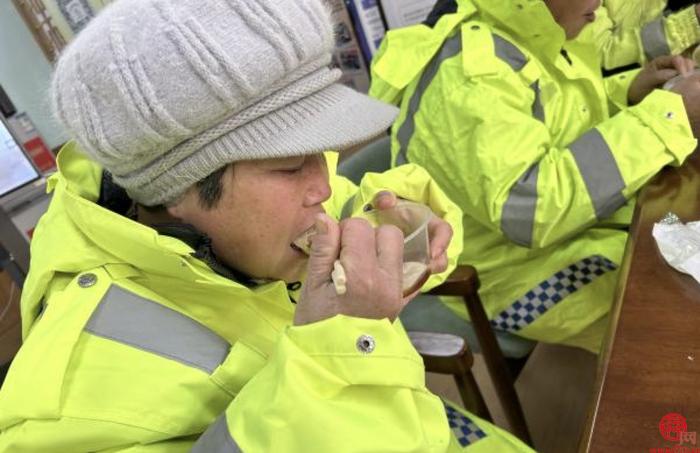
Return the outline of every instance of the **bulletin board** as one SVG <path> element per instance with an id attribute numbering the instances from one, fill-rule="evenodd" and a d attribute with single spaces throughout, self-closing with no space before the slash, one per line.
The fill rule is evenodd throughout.
<path id="1" fill-rule="evenodd" d="M 19 13 L 47 58 L 51 62 L 55 61 L 61 51 L 72 38 L 103 8 L 113 0 L 12 0 Z"/>

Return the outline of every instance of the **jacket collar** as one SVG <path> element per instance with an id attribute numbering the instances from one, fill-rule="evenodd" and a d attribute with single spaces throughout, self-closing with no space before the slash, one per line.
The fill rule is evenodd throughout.
<path id="1" fill-rule="evenodd" d="M 566 40 L 564 30 L 555 20 L 543 0 L 458 0 L 459 7 L 463 8 L 473 4 L 488 22 L 509 33 L 532 52 L 550 61 L 554 61 L 562 49 Z"/>

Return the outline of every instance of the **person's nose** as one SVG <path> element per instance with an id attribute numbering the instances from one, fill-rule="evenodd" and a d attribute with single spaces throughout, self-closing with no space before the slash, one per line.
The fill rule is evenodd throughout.
<path id="1" fill-rule="evenodd" d="M 309 169 L 309 184 L 305 199 L 305 206 L 313 206 L 322 203 L 331 197 L 331 188 L 329 182 L 328 172 L 325 159 L 322 154 L 318 156 L 315 156 L 315 158 Z"/>

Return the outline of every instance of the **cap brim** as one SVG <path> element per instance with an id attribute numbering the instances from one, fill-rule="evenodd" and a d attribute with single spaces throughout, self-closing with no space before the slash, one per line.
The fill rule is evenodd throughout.
<path id="1" fill-rule="evenodd" d="M 335 83 L 309 96 L 303 98 L 272 113 L 273 116 L 297 119 L 280 132 L 264 137 L 255 145 L 256 150 L 254 158 L 270 158 L 312 154 L 331 150 L 338 151 L 363 143 L 387 131 L 393 123 L 399 112 L 398 108 L 374 99 L 343 85 Z"/>
<path id="2" fill-rule="evenodd" d="M 128 193 L 145 204 L 157 204 L 179 196 L 184 188 L 188 187 L 222 166 L 235 161 L 266 159 L 315 154 L 327 151 L 338 151 L 364 143 L 389 129 L 399 112 L 398 108 L 371 98 L 343 85 L 335 83 L 273 111 L 265 113 L 251 121 L 215 139 L 184 160 L 173 166 L 168 172 L 168 178 L 152 180 L 144 187 L 131 187 Z M 172 175 L 177 175 L 178 185 L 172 185 Z M 147 196 L 158 192 L 158 198 Z"/>

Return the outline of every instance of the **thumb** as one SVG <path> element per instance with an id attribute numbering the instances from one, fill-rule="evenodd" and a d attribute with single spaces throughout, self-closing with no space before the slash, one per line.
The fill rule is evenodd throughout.
<path id="1" fill-rule="evenodd" d="M 397 204 L 398 199 L 396 195 L 392 191 L 385 190 L 376 194 L 371 204 L 377 209 L 389 209 L 393 207 Z"/>
<path id="2" fill-rule="evenodd" d="M 660 69 L 654 73 L 652 81 L 657 85 L 661 85 L 665 83 L 671 79 L 679 75 L 679 72 L 674 69 Z"/>
<path id="3" fill-rule="evenodd" d="M 331 273 L 333 269 L 334 261 L 338 258 L 340 250 L 340 229 L 338 224 L 326 214 L 318 214 L 315 221 L 316 234 L 312 236 L 308 267 L 308 271 L 306 283 L 311 286 L 318 286 L 331 280 Z"/>

